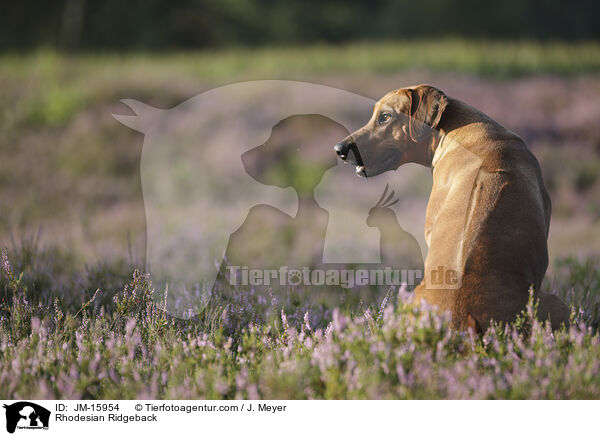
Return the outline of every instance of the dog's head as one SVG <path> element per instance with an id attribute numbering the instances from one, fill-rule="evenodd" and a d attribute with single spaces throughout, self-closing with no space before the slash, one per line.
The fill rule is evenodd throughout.
<path id="1" fill-rule="evenodd" d="M 375 105 L 371 119 L 366 125 L 335 145 L 334 149 L 341 159 L 356 166 L 358 176 L 371 177 L 396 168 L 405 163 L 414 162 L 430 166 L 431 160 L 429 145 L 448 103 L 448 98 L 439 90 L 429 85 L 420 85 L 415 87 L 403 88 L 388 93 Z"/>

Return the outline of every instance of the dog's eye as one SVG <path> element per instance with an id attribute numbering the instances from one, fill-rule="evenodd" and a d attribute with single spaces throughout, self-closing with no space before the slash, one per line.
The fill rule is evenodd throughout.
<path id="1" fill-rule="evenodd" d="M 381 112 L 378 118 L 378 122 L 379 124 L 383 124 L 389 121 L 392 117 L 393 116 L 389 113 L 385 112 L 382 113 Z"/>

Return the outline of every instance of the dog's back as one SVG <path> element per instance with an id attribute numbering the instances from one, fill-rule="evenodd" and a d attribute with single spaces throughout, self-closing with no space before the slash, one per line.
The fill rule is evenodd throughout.
<path id="1" fill-rule="evenodd" d="M 568 320 L 568 309 L 563 302 L 539 291 L 548 263 L 547 240 L 551 210 L 550 199 L 544 187 L 540 166 L 521 138 L 475 109 L 459 101 L 451 99 L 443 120 L 448 133 L 436 151 L 433 164 L 433 187 L 427 211 L 426 235 L 430 248 L 425 267 L 426 278 L 416 290 L 417 296 L 437 305 L 443 310 L 452 310 L 454 324 L 458 327 L 484 327 L 493 319 L 497 321 L 511 321 L 526 305 L 530 286 L 534 287 L 540 300 L 540 315 L 545 318 L 549 314 L 554 328 Z M 441 267 L 457 269 L 460 279 L 458 286 L 432 286 L 429 274 Z"/>

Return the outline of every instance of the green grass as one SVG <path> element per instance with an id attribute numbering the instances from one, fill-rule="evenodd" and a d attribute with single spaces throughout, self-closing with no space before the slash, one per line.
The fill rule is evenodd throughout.
<path id="1" fill-rule="evenodd" d="M 545 43 L 522 41 L 471 41 L 450 39 L 388 42 L 369 42 L 335 46 L 318 45 L 297 47 L 278 47 L 254 49 L 237 49 L 159 54 L 87 54 L 72 56 L 46 51 L 25 55 L 3 54 L 0 58 L 0 76 L 10 80 L 27 78 L 40 81 L 44 84 L 24 104 L 30 120 L 45 123 L 54 123 L 66 120 L 94 97 L 94 92 L 90 90 L 88 78 L 94 76 L 93 82 L 107 80 L 111 77 L 122 75 L 125 80 L 132 75 L 145 75 L 148 81 L 159 80 L 176 72 L 179 76 L 219 82 L 270 78 L 295 78 L 327 74 L 385 74 L 408 70 L 425 70 L 435 72 L 455 72 L 506 78 L 524 75 L 543 74 L 573 75 L 600 72 L 600 44 L 596 42 L 578 43 Z"/>
<path id="2" fill-rule="evenodd" d="M 374 74 L 410 69 L 423 69 L 431 71 L 450 71 L 497 76 L 508 76 L 545 73 L 574 74 L 600 71 L 600 42 L 565 43 L 559 42 L 503 41 L 446 39 L 440 40 L 390 41 L 357 43 L 341 45 L 320 45 L 233 49 L 214 51 L 178 52 L 166 54 L 86 54 L 71 56 L 45 51 L 24 56 L 7 54 L 0 57 L 0 69 L 11 69 L 15 72 L 30 73 L 32 68 L 41 74 L 52 74 L 66 67 L 65 71 L 76 63 L 82 68 L 97 72 L 109 68 L 125 69 L 148 68 L 161 72 L 182 71 L 207 79 L 235 78 L 251 76 L 291 74 L 367 73 Z"/>

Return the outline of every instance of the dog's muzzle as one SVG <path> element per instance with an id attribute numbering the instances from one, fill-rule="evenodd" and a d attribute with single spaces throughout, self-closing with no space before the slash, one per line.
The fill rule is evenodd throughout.
<path id="1" fill-rule="evenodd" d="M 367 176 L 365 167 L 360 154 L 357 147 L 356 143 L 349 141 L 342 141 L 335 145 L 334 149 L 340 159 L 344 161 L 344 162 L 356 164 L 355 170 L 357 175 L 366 177 Z M 350 152 L 354 155 L 354 159 L 349 161 L 348 160 Z"/>

